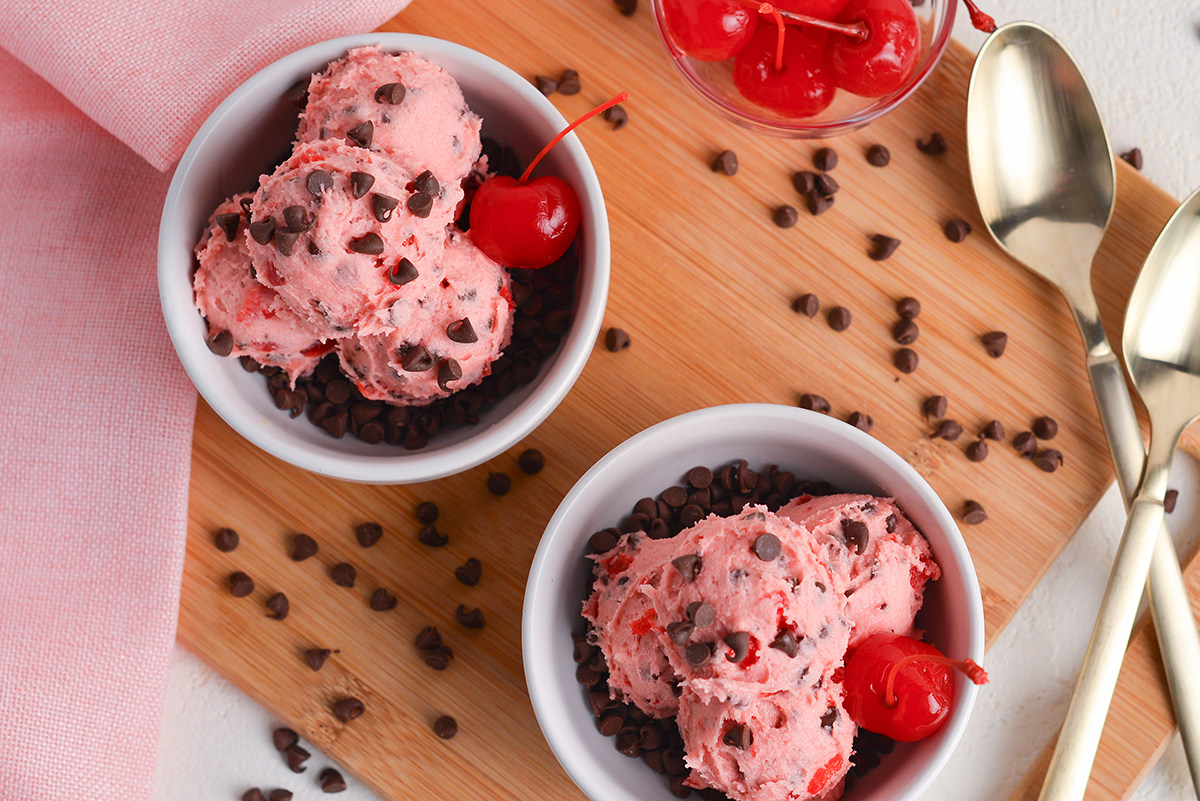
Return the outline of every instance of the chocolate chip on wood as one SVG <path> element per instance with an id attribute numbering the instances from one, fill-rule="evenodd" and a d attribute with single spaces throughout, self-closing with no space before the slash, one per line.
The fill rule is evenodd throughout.
<path id="1" fill-rule="evenodd" d="M 344 723 L 349 722 L 361 716 L 365 711 L 365 706 L 360 699 L 353 697 L 347 697 L 334 702 L 331 707 L 331 711 L 338 720 Z"/>
<path id="2" fill-rule="evenodd" d="M 942 395 L 934 395 L 925 399 L 922 405 L 922 411 L 923 415 L 926 419 L 933 418 L 941 418 L 945 416 L 948 410 L 948 401 L 946 397 Z"/>
<path id="3" fill-rule="evenodd" d="M 724 150 L 717 155 L 713 160 L 711 164 L 712 171 L 722 173 L 729 176 L 733 176 L 738 172 L 739 164 L 736 154 L 731 150 Z"/>
<path id="4" fill-rule="evenodd" d="M 775 224 L 781 228 L 789 228 L 794 226 L 798 220 L 798 213 L 794 206 L 786 204 L 778 206 L 773 212 L 772 217 Z"/>
<path id="5" fill-rule="evenodd" d="M 304 661 L 314 672 L 321 670 L 326 661 L 332 653 L 331 649 L 312 648 L 308 649 L 304 652 Z"/>
<path id="6" fill-rule="evenodd" d="M 512 484 L 511 479 L 507 474 L 500 472 L 490 472 L 486 482 L 488 490 L 491 494 L 498 496 L 502 496 L 508 493 L 511 489 Z"/>
<path id="7" fill-rule="evenodd" d="M 836 306 L 829 310 L 827 321 L 830 327 L 835 331 L 842 332 L 848 329 L 852 322 L 852 316 L 850 311 L 846 307 L 840 306 Z"/>
<path id="8" fill-rule="evenodd" d="M 928 140 L 917 140 L 917 147 L 920 152 L 929 155 L 937 155 L 946 152 L 947 148 L 947 144 L 943 134 L 935 131 L 931 133 Z"/>
<path id="9" fill-rule="evenodd" d="M 448 715 L 442 715 L 433 722 L 433 730 L 435 735 L 442 739 L 447 740 L 452 739 L 458 732 L 458 728 L 456 720 L 452 717 Z"/>
<path id="10" fill-rule="evenodd" d="M 977 525 L 987 520 L 987 514 L 982 505 L 973 500 L 967 500 L 964 505 L 963 516 L 964 523 L 971 525 Z"/>
<path id="11" fill-rule="evenodd" d="M 878 167 L 882 167 L 887 166 L 890 162 L 890 152 L 886 146 L 879 144 L 874 144 L 866 151 L 866 160 L 871 166 Z"/>
<path id="12" fill-rule="evenodd" d="M 545 466 L 545 457 L 540 450 L 531 448 L 522 452 L 518 458 L 518 465 L 521 470 L 527 474 L 532 475 L 539 473 Z"/>
<path id="13" fill-rule="evenodd" d="M 223 552 L 232 552 L 238 547 L 240 540 L 239 535 L 231 528 L 224 527 L 218 530 L 214 538 L 214 542 L 217 549 Z"/>
<path id="14" fill-rule="evenodd" d="M 615 353 L 627 349 L 631 346 L 631 338 L 629 334 L 620 328 L 610 327 L 606 333 L 605 343 L 607 350 Z"/>
<path id="15" fill-rule="evenodd" d="M 374 546 L 382 537 L 382 528 L 380 524 L 372 522 L 366 522 L 356 527 L 355 535 L 360 547 L 367 548 Z"/>
<path id="16" fill-rule="evenodd" d="M 313 556 L 318 553 L 319 547 L 316 541 L 309 535 L 302 533 L 296 533 L 293 538 L 293 545 L 291 553 L 291 559 L 298 562 L 303 561 Z"/>
<path id="17" fill-rule="evenodd" d="M 1000 331 L 992 331 L 981 336 L 981 341 L 988 355 L 994 358 L 999 358 L 1005 351 L 1007 344 L 1007 333 Z"/>
<path id="18" fill-rule="evenodd" d="M 827 171 L 834 169 L 837 165 L 838 161 L 838 156 L 835 150 L 827 146 L 816 151 L 814 155 L 814 165 L 818 170 Z"/>
<path id="19" fill-rule="evenodd" d="M 250 595 L 253 591 L 255 586 L 253 580 L 245 573 L 241 571 L 236 571 L 230 574 L 229 579 L 230 592 L 233 597 L 240 598 Z"/>
<path id="20" fill-rule="evenodd" d="M 882 234 L 876 234 L 872 236 L 872 247 L 869 253 L 870 258 L 877 261 L 883 261 L 888 259 L 894 254 L 901 244 L 900 240 L 896 238 Z"/>

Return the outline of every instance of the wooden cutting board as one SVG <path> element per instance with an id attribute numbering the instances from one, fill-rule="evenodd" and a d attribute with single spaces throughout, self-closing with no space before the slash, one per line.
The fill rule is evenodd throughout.
<path id="1" fill-rule="evenodd" d="M 842 155 L 834 174 L 842 188 L 831 211 L 810 217 L 790 182 L 824 143 L 782 140 L 747 131 L 716 116 L 686 88 L 664 55 L 647 4 L 627 19 L 607 0 L 423 0 L 383 27 L 451 39 L 489 54 L 527 76 L 578 69 L 585 89 L 577 96 L 551 98 L 569 119 L 625 89 L 630 123 L 617 132 L 598 120 L 579 130 L 604 188 L 612 231 L 612 285 L 605 325 L 623 328 L 633 336 L 630 350 L 610 354 L 599 343 L 575 388 L 555 413 L 518 448 L 462 475 L 421 486 L 362 487 L 323 478 L 283 464 L 243 441 L 201 402 L 196 420 L 188 543 L 179 628 L 179 640 L 383 796 L 582 798 L 544 744 L 525 691 L 520 653 L 520 611 L 526 574 L 543 527 L 573 482 L 603 454 L 634 433 L 678 413 L 718 404 L 749 401 L 795 404 L 801 392 L 822 394 L 840 419 L 858 410 L 874 417 L 873 434 L 914 464 L 957 515 L 968 498 L 980 501 L 990 516 L 983 525 L 963 527 L 981 582 L 990 644 L 1113 478 L 1074 325 L 1058 293 L 1005 256 L 984 232 L 969 182 L 964 139 L 965 93 L 972 55 L 954 43 L 916 96 L 868 129 L 827 142 Z M 1140 633 L 1117 699 L 1138 699 L 1142 706 L 1109 726 L 1100 764 L 1114 774 L 1096 797 L 1119 797 L 1138 779 L 1167 740 L 1172 724 L 1151 635 Z M 1114 342 L 1137 269 L 1176 203 L 1119 161 L 1118 210 L 1095 266 L 1097 293 Z M 963 448 L 989 420 L 1000 419 L 1010 437 L 1044 413 L 1058 419 L 1064 468 L 1047 475 L 1000 442 L 982 464 L 967 461 Z M 905 375 L 892 366 L 894 303 L 906 295 L 921 300 L 918 371 Z M 919 407 L 932 394 L 943 394 L 966 433 L 957 443 L 931 439 Z M 438 673 L 424 666 L 412 638 L 425 625 L 436 625 L 456 655 L 449 669 Z M 414 506 L 423 499 L 438 502 L 450 544 L 437 550 L 417 544 Z M 364 700 L 367 714 L 346 725 L 330 715 L 329 704 L 345 694 Z M 543 450 L 548 466 L 536 477 L 518 471 L 515 456 L 526 446 Z M 314 535 L 321 553 L 299 564 L 287 556 L 295 532 Z M 385 537 L 370 551 L 357 546 L 353 528 L 364 520 L 382 523 Z M 867 257 L 875 233 L 899 237 L 903 244 L 886 263 Z M 236 569 L 250 574 L 258 587 L 248 599 L 231 598 L 226 577 Z M 263 601 L 277 591 L 287 592 L 292 614 L 283 622 L 267 619 Z M 824 310 L 813 320 L 790 311 L 791 300 L 805 292 L 818 294 Z M 484 564 L 479 586 L 459 584 L 452 570 L 472 555 Z M 711 158 L 724 148 L 736 151 L 742 168 L 732 177 L 710 171 Z M 989 358 L 978 338 L 992 329 L 1008 332 L 1008 349 L 1000 359 Z M 328 570 L 342 560 L 356 565 L 359 583 L 351 590 L 332 584 Z M 434 738 L 429 726 L 440 713 L 457 717 L 461 733 L 451 742 Z M 488 625 L 468 631 L 454 621 L 457 604 L 481 607 Z M 949 152 L 934 157 L 917 152 L 915 141 L 936 130 L 947 136 Z M 212 534 L 223 525 L 241 532 L 242 546 L 228 555 L 213 547 Z M 968 220 L 976 231 L 959 245 L 946 240 L 941 227 L 955 216 Z M 508 472 L 515 486 L 507 496 L 493 497 L 484 487 L 489 471 Z M 772 210 L 783 203 L 802 208 L 798 225 L 782 230 L 772 223 Z M 400 597 L 395 611 L 373 612 L 366 600 L 380 586 Z M 862 154 L 873 143 L 886 144 L 894 157 L 886 169 L 869 167 Z M 841 334 L 826 325 L 824 308 L 850 308 L 854 324 Z M 300 657 L 312 646 L 336 650 L 321 672 L 310 671 Z"/>

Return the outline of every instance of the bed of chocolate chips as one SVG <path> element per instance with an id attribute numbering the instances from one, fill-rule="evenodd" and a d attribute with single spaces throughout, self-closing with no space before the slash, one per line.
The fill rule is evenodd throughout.
<path id="1" fill-rule="evenodd" d="M 744 459 L 718 468 L 694 467 L 684 476 L 681 484 L 666 488 L 655 497 L 642 497 L 618 526 L 598 531 L 589 538 L 589 553 L 603 553 L 614 548 L 622 534 L 660 539 L 672 537 L 712 513 L 726 518 L 741 511 L 746 505 L 762 504 L 774 512 L 800 495 L 831 495 L 835 490 L 826 482 L 800 481 L 794 474 L 771 464 L 756 473 Z M 655 720 L 633 704 L 612 699 L 607 681 L 609 671 L 601 650 L 594 643 L 590 623 L 585 632 L 573 635 L 577 680 L 587 691 L 588 701 L 601 733 L 614 739 L 616 749 L 630 758 L 641 758 L 652 770 L 666 776 L 673 796 L 685 799 L 694 790 L 684 784 L 690 772 L 685 763 L 683 741 L 674 717 Z M 845 783 L 847 790 L 857 779 L 880 763 L 881 755 L 891 752 L 895 742 L 881 735 L 861 730 L 853 743 L 855 752 Z M 707 801 L 724 801 L 728 796 L 712 787 L 695 791 Z M 583 596 L 591 594 L 591 576 Z"/>

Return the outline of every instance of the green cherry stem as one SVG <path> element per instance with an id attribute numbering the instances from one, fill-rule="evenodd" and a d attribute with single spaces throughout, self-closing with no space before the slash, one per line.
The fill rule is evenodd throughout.
<path id="1" fill-rule="evenodd" d="M 606 102 L 586 113 L 574 121 L 554 137 L 534 158 L 526 168 L 518 180 L 518 184 L 522 185 L 526 184 L 533 170 L 543 157 L 570 132 L 587 120 L 627 99 L 629 92 L 622 92 Z"/>

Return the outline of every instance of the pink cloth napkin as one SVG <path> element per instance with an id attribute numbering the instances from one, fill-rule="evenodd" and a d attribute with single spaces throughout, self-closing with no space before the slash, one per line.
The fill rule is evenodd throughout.
<path id="1" fill-rule="evenodd" d="M 172 166 L 210 110 L 242 80 L 284 53 L 326 38 L 368 31 L 398 12 L 408 0 L 241 0 L 235 3 L 134 0 L 117 4 L 0 0 L 0 289 L 0 800 L 144 799 L 151 793 L 165 677 L 174 640 L 185 546 L 192 429 L 196 394 L 174 354 L 162 319 L 155 274 L 158 221 Z"/>

